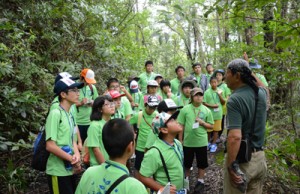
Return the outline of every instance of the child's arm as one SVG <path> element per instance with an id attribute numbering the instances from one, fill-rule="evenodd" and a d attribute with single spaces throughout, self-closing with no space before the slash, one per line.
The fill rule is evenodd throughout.
<path id="1" fill-rule="evenodd" d="M 133 101 L 133 99 L 129 92 L 128 92 L 124 86 L 120 85 L 120 89 L 126 96 L 130 103 L 134 102 Z"/>
<path id="2" fill-rule="evenodd" d="M 200 126 L 202 126 L 207 129 L 213 129 L 213 125 L 204 121 L 199 118 L 195 120 L 198 121 Z"/>
<path id="3" fill-rule="evenodd" d="M 140 175 L 140 180 L 145 186 L 150 188 L 151 189 L 155 191 L 157 191 L 165 187 L 163 186 L 158 183 L 152 178 L 143 176 L 144 175 Z"/>
<path id="4" fill-rule="evenodd" d="M 214 104 L 212 105 L 205 102 L 203 102 L 203 106 L 204 105 L 209 108 L 218 108 L 218 104 Z"/>
<path id="5" fill-rule="evenodd" d="M 93 147 L 92 149 L 98 163 L 101 164 L 105 162 L 105 159 L 102 153 L 99 148 L 100 147 Z"/>
<path id="6" fill-rule="evenodd" d="M 64 151 L 59 147 L 57 145 L 55 141 L 51 140 L 47 140 L 46 143 L 46 150 L 58 157 L 62 159 L 63 160 L 70 161 L 68 162 L 73 162 L 73 156 L 69 154 Z"/>
<path id="7" fill-rule="evenodd" d="M 77 130 L 77 146 L 79 151 L 83 150 L 82 149 L 82 141 L 80 133 L 78 126 L 76 126 Z"/>
<path id="8" fill-rule="evenodd" d="M 219 90 L 217 93 L 219 97 L 221 104 L 224 105 L 226 101 L 223 97 L 222 95 L 222 91 L 219 92 Z"/>

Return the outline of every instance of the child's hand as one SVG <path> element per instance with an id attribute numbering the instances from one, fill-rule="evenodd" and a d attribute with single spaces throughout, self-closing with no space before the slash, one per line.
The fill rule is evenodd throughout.
<path id="1" fill-rule="evenodd" d="M 88 99 L 87 98 L 83 98 L 81 102 L 81 104 L 85 105 L 86 104 L 87 104 Z"/>
<path id="2" fill-rule="evenodd" d="M 213 108 L 218 108 L 219 106 L 220 105 L 217 104 L 213 105 Z"/>
<path id="3" fill-rule="evenodd" d="M 170 188 L 170 194 L 176 194 L 176 186 L 175 185 L 171 185 Z"/>
<path id="4" fill-rule="evenodd" d="M 120 90 L 125 93 L 126 89 L 123 85 L 120 85 Z"/>

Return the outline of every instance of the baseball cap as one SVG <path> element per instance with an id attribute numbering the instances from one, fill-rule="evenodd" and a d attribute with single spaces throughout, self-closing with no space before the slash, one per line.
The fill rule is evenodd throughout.
<path id="1" fill-rule="evenodd" d="M 84 83 L 81 82 L 77 83 L 70 79 L 71 78 L 66 77 L 61 79 L 55 84 L 54 90 L 53 90 L 56 95 L 59 95 L 60 93 L 69 89 L 76 88 L 80 89 L 81 88 L 84 86 Z"/>
<path id="2" fill-rule="evenodd" d="M 89 84 L 95 84 L 96 82 L 96 80 L 94 78 L 94 71 L 93 71 L 90 69 L 86 68 L 82 70 L 80 74 L 80 76 L 84 77 L 85 81 Z"/>
<path id="3" fill-rule="evenodd" d="M 188 84 L 192 86 L 192 88 L 196 87 L 197 85 L 196 81 L 188 79 L 186 79 L 181 83 L 180 88 L 180 89 L 184 88 L 182 87 Z"/>
<path id="4" fill-rule="evenodd" d="M 154 78 L 154 80 L 158 78 L 162 78 L 164 77 L 160 74 L 157 74 Z"/>
<path id="5" fill-rule="evenodd" d="M 108 95 L 111 96 L 112 99 L 115 99 L 126 95 L 124 94 L 120 94 L 118 91 L 112 90 L 108 92 Z"/>
<path id="6" fill-rule="evenodd" d="M 150 107 L 157 107 L 159 103 L 159 101 L 157 97 L 155 96 L 149 95 L 147 98 L 147 105 Z"/>
<path id="7" fill-rule="evenodd" d="M 203 90 L 201 88 L 195 87 L 197 88 L 193 88 L 191 91 L 191 96 L 195 96 L 196 94 L 201 93 L 203 96 Z"/>
<path id="8" fill-rule="evenodd" d="M 152 122 L 152 126 L 154 134 L 159 134 L 160 132 L 160 130 L 159 129 L 166 126 L 167 123 L 172 119 L 176 119 L 180 111 L 176 111 L 175 113 L 171 115 L 165 112 L 162 112 L 157 115 L 153 120 Z"/>
<path id="9" fill-rule="evenodd" d="M 138 85 L 137 81 L 133 80 L 132 80 L 129 85 L 130 92 L 133 93 L 137 93 L 138 91 Z"/>
<path id="10" fill-rule="evenodd" d="M 158 104 L 158 105 L 157 109 L 159 113 L 162 112 L 166 112 L 170 110 L 173 110 L 182 108 L 184 106 L 177 106 L 175 102 L 171 99 L 166 99 L 164 100 Z"/>
<path id="11" fill-rule="evenodd" d="M 149 80 L 147 83 L 147 86 L 154 86 L 158 87 L 158 85 L 157 81 L 153 80 Z"/>
<path id="12" fill-rule="evenodd" d="M 255 58 L 250 58 L 249 61 L 249 68 L 252 69 L 259 69 L 262 67 L 260 66 L 262 65 L 258 64 L 258 60 L 254 59 Z"/>
<path id="13" fill-rule="evenodd" d="M 132 75 L 128 77 L 127 83 L 129 83 L 133 80 L 137 81 L 137 82 L 141 79 L 137 76 Z"/>
<path id="14" fill-rule="evenodd" d="M 61 79 L 66 77 L 72 79 L 72 80 L 76 80 L 80 78 L 76 77 L 73 77 L 70 73 L 66 72 L 62 72 L 58 74 L 57 75 L 55 79 L 55 83 L 53 84 L 55 84 Z"/>

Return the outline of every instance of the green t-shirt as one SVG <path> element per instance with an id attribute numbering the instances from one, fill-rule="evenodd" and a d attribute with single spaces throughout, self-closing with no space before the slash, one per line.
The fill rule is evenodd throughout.
<path id="1" fill-rule="evenodd" d="M 127 117 L 125 116 L 132 115 L 132 111 L 131 104 L 127 98 L 126 96 L 122 97 L 121 98 L 121 105 L 119 109 L 119 111 L 124 115 L 125 119 Z"/>
<path id="2" fill-rule="evenodd" d="M 207 133 L 207 129 L 202 126 L 198 125 L 200 127 L 193 129 L 193 124 L 195 123 L 196 117 L 197 117 L 208 123 L 213 124 L 214 124 L 214 122 L 213 117 L 211 112 L 207 107 L 202 104 L 198 107 L 194 107 L 193 104 L 190 104 L 185 106 L 181 109 L 179 114 L 177 118 L 177 121 L 184 126 L 184 134 L 183 145 L 187 147 L 202 147 L 207 146 L 208 142 Z"/>
<path id="3" fill-rule="evenodd" d="M 141 119 L 139 128 L 137 141 L 136 146 L 136 150 L 143 152 L 145 151 L 145 147 L 149 133 L 152 132 L 152 121 L 154 118 L 158 113 L 159 112 L 155 111 L 150 115 L 148 115 L 143 109 L 143 116 Z M 133 115 L 130 120 L 130 124 L 137 124 L 138 122 L 138 113 L 137 113 Z"/>
<path id="4" fill-rule="evenodd" d="M 103 126 L 105 125 L 106 121 L 102 119 L 98 121 L 91 121 L 90 125 L 87 132 L 87 144 L 86 146 L 88 147 L 90 155 L 90 164 L 91 166 L 98 165 L 96 158 L 92 149 L 94 147 L 98 147 L 103 155 L 106 161 L 109 157 L 104 147 L 102 139 L 102 134 Z"/>
<path id="5" fill-rule="evenodd" d="M 78 107 L 77 118 L 76 116 L 77 124 L 80 125 L 89 125 L 90 123 L 90 116 L 92 111 L 92 107 L 90 106 L 83 105 L 83 106 Z M 93 94 L 92 96 L 92 92 L 89 86 L 87 85 L 80 89 L 80 92 L 79 101 L 82 101 L 83 98 L 87 98 L 89 100 L 94 100 L 98 97 L 98 93 L 96 88 L 93 84 L 92 86 L 93 90 Z"/>
<path id="6" fill-rule="evenodd" d="M 210 88 L 206 90 L 204 94 L 203 102 L 205 102 L 210 105 L 217 104 L 218 104 L 218 108 L 208 108 L 211 110 L 214 120 L 221 120 L 222 118 L 223 113 L 222 109 L 222 105 L 220 101 L 220 99 L 217 93 L 217 91 L 215 91 L 211 88 Z"/>
<path id="7" fill-rule="evenodd" d="M 179 88 L 180 84 L 180 80 L 177 78 L 175 78 L 170 81 L 171 85 L 171 92 L 176 96 L 180 95 L 180 89 Z"/>
<path id="8" fill-rule="evenodd" d="M 75 134 L 75 123 L 72 114 L 69 113 L 65 111 L 60 107 L 50 111 L 50 112 L 47 118 L 45 127 L 46 131 L 46 141 L 51 140 L 55 142 L 58 147 L 69 146 L 73 149 L 73 142 L 76 135 Z M 65 168 L 64 161 L 60 158 L 51 153 L 50 154 L 50 155 L 47 162 L 46 170 L 46 174 L 56 176 L 68 176 L 73 174 L 72 170 L 66 170 Z"/>
<path id="9" fill-rule="evenodd" d="M 206 73 L 205 75 L 206 75 L 208 82 L 209 84 L 210 82 L 210 78 L 212 77 L 213 73 L 211 74 Z"/>
<path id="10" fill-rule="evenodd" d="M 258 78 L 265 86 L 266 87 L 268 87 L 269 86 L 267 81 L 264 75 L 257 73 L 255 74 Z"/>
<path id="11" fill-rule="evenodd" d="M 139 111 L 144 109 L 144 96 L 140 91 L 136 93 L 131 93 L 131 95 L 134 101 L 134 103 L 138 104 L 138 107 L 136 107 L 132 108 L 133 114 L 137 113 L 135 112 L 139 112 Z"/>
<path id="12" fill-rule="evenodd" d="M 126 166 L 116 162 L 109 160 L 104 163 L 100 165 L 91 167 L 87 169 L 81 178 L 76 190 L 75 194 L 80 194 L 105 193 L 109 188 L 117 179 L 125 174 L 130 174 Z M 134 178 L 128 177 L 116 186 L 114 190 L 110 193 L 115 194 L 119 193 L 122 194 L 148 194 L 145 187 L 141 182 Z"/>
<path id="13" fill-rule="evenodd" d="M 168 99 L 167 93 L 166 95 L 164 92 L 160 91 L 160 93 L 158 93 L 162 98 L 162 100 Z M 177 96 L 172 93 L 170 99 L 173 99 L 177 97 Z"/>
<path id="14" fill-rule="evenodd" d="M 114 115 L 111 116 L 111 119 L 119 118 L 124 119 L 125 119 L 125 118 L 122 112 L 118 109 L 117 111 L 116 109 Z"/>
<path id="15" fill-rule="evenodd" d="M 181 92 L 180 96 L 175 96 L 174 94 L 173 100 L 176 104 L 178 106 L 184 106 L 189 104 L 190 100 L 190 98 L 188 98 L 183 94 Z"/>
<path id="16" fill-rule="evenodd" d="M 50 107 L 50 111 L 59 107 L 59 103 L 58 96 L 54 98 L 52 102 Z M 70 111 L 74 118 L 76 124 L 77 124 L 76 120 L 77 114 L 77 109 L 75 104 L 74 104 L 70 107 Z"/>
<path id="17" fill-rule="evenodd" d="M 228 130 L 235 129 L 241 129 L 243 134 L 249 134 L 251 130 L 254 115 L 255 105 L 255 96 L 253 91 L 250 87 L 246 85 L 235 90 L 231 95 L 228 101 L 227 106 L 228 113 L 227 115 L 228 121 L 227 126 Z M 254 131 L 251 141 L 252 147 L 258 148 L 262 147 L 264 143 L 264 139 L 266 122 L 267 93 L 264 88 L 259 88 L 258 102 L 257 106 L 256 119 Z"/>
<path id="18" fill-rule="evenodd" d="M 158 135 L 154 134 L 153 130 L 152 132 L 149 132 L 147 140 L 145 146 L 146 149 L 149 149 L 152 145 L 153 147 L 153 145 L 158 138 Z"/>
<path id="19" fill-rule="evenodd" d="M 173 146 L 169 145 L 160 139 L 157 139 L 153 145 L 153 146 L 158 148 L 161 152 L 165 161 L 169 174 L 171 180 L 171 184 L 175 185 L 178 191 L 184 187 L 184 179 L 183 156 L 183 151 L 181 143 L 175 139 Z M 146 152 L 140 168 L 140 174 L 146 177 L 154 176 L 156 181 L 164 187 L 168 182 L 167 176 L 164 169 L 158 150 L 153 148 Z"/>
<path id="20" fill-rule="evenodd" d="M 148 81 L 153 80 L 154 80 L 154 79 L 156 75 L 156 73 L 152 72 L 149 74 L 145 72 L 139 75 L 140 80 L 138 82 L 139 85 L 142 93 L 145 94 L 147 93 L 147 85 Z"/>
<path id="21" fill-rule="evenodd" d="M 227 110 L 226 106 L 227 100 L 231 93 L 231 91 L 228 87 L 227 84 L 222 82 L 219 86 L 218 84 L 218 89 L 221 89 L 223 91 L 222 94 L 223 97 L 225 101 L 225 103 L 226 104 L 222 105 L 223 115 L 226 115 L 227 114 Z"/>

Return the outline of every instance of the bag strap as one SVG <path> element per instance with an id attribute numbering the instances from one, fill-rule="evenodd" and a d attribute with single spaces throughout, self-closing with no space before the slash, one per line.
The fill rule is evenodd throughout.
<path id="1" fill-rule="evenodd" d="M 119 184 L 124 180 L 129 177 L 127 174 L 125 174 L 123 175 L 116 180 L 109 188 L 106 192 L 106 194 L 110 194 L 117 185 Z"/>
<path id="2" fill-rule="evenodd" d="M 94 94 L 94 90 L 92 84 L 88 84 L 89 87 L 91 91 L 91 95 L 93 96 Z"/>
<path id="3" fill-rule="evenodd" d="M 165 172 L 167 176 L 168 182 L 172 182 L 171 181 L 167 167 L 165 161 L 161 152 L 157 147 L 153 146 L 149 148 L 149 150 L 153 148 L 155 148 L 159 153 L 163 166 Z"/>

